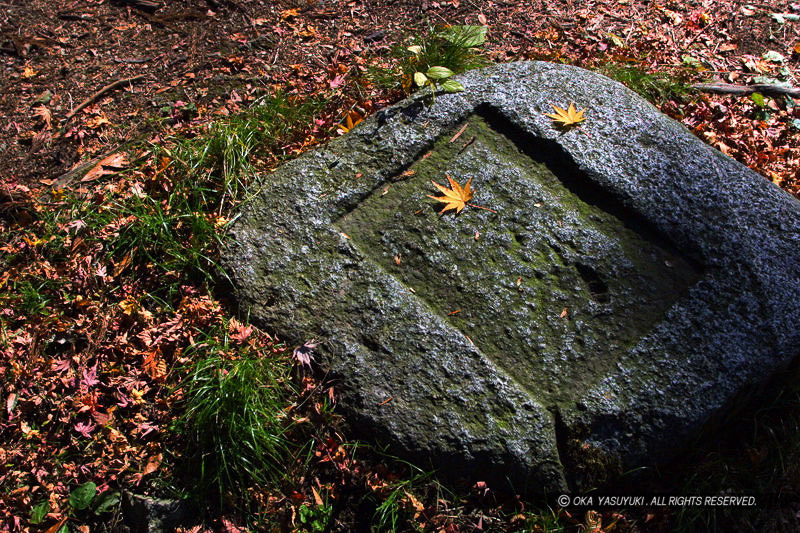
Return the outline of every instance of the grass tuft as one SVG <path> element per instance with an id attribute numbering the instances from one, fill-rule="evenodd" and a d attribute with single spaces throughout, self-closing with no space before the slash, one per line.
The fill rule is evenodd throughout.
<path id="1" fill-rule="evenodd" d="M 689 85 L 680 79 L 665 73 L 650 73 L 639 67 L 609 63 L 598 68 L 599 72 L 625 85 L 655 105 L 661 105 L 672 100 L 679 102 L 685 101 L 690 92 Z"/>
<path id="2" fill-rule="evenodd" d="M 298 101 L 281 93 L 259 99 L 246 111 L 238 115 L 213 123 L 207 131 L 197 137 L 189 139 L 168 139 L 170 148 L 152 147 L 172 174 L 180 175 L 193 184 L 204 181 L 208 184 L 205 190 L 199 191 L 198 201 L 212 212 L 222 213 L 226 208 L 240 199 L 250 174 L 270 163 L 274 164 L 287 156 L 287 147 L 300 140 L 306 127 L 311 123 L 315 114 L 322 110 L 325 101 L 316 99 L 304 101 Z"/>
<path id="3" fill-rule="evenodd" d="M 303 450 L 287 436 L 292 424 L 286 413 L 290 403 L 288 399 L 296 394 L 291 385 L 289 377 L 290 366 L 287 361 L 274 355 L 259 353 L 240 346 L 232 356 L 233 348 L 223 330 L 215 335 L 206 335 L 185 352 L 188 357 L 199 357 L 178 390 L 181 400 L 183 414 L 176 423 L 176 431 L 182 434 L 188 447 L 185 457 L 187 469 L 197 477 L 199 492 L 216 492 L 222 500 L 232 494 L 246 495 L 248 486 L 278 486 L 287 474 L 287 465 L 292 465 Z"/>

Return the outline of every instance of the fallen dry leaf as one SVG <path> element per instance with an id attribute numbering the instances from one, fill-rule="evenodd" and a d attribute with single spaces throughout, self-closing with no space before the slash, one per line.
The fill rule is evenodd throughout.
<path id="1" fill-rule="evenodd" d="M 145 476 L 156 471 L 159 467 L 164 456 L 160 453 L 150 458 L 149 459 L 142 473 L 143 476 Z"/>
<path id="2" fill-rule="evenodd" d="M 559 123 L 560 127 L 568 127 L 573 126 L 585 120 L 584 113 L 587 109 L 583 109 L 578 112 L 571 101 L 566 110 L 552 104 L 551 105 L 554 109 L 555 113 L 545 113 L 545 116 L 552 118 L 554 122 Z"/>
<path id="3" fill-rule="evenodd" d="M 102 126 L 107 124 L 111 124 L 110 120 L 109 120 L 104 112 L 100 115 L 91 117 L 86 122 L 86 126 L 92 129 L 96 129 Z"/>
<path id="4" fill-rule="evenodd" d="M 281 20 L 286 20 L 292 18 L 298 17 L 300 13 L 300 12 L 299 8 L 293 8 L 291 9 L 287 9 L 280 13 L 280 16 Z"/>
<path id="5" fill-rule="evenodd" d="M 323 500 L 316 489 L 312 486 L 311 488 L 314 499 L 316 505 L 320 506 L 324 505 L 324 501 Z"/>
<path id="6" fill-rule="evenodd" d="M 69 516 L 65 516 L 59 520 L 60 521 L 55 524 L 47 529 L 45 533 L 55 533 L 61 529 L 66 522 Z"/>
<path id="7" fill-rule="evenodd" d="M 48 108 L 43 105 L 41 105 L 34 108 L 33 111 L 34 111 L 33 115 L 40 118 L 44 123 L 48 130 L 52 128 L 51 124 L 52 118 L 51 113 Z"/>
<path id="8" fill-rule="evenodd" d="M 413 508 L 414 512 L 414 519 L 417 519 L 421 513 L 425 510 L 425 506 L 411 493 L 405 490 L 405 495 L 409 506 Z"/>
<path id="9" fill-rule="evenodd" d="M 356 111 L 353 110 L 348 112 L 344 122 L 338 126 L 338 132 L 342 134 L 346 133 L 353 129 L 358 124 L 363 121 L 363 116 Z"/>
<path id="10" fill-rule="evenodd" d="M 120 152 L 109 155 L 104 158 L 85 175 L 81 180 L 83 182 L 94 180 L 106 175 L 115 173 L 116 172 L 127 167 L 129 163 L 127 154 Z"/>
<path id="11" fill-rule="evenodd" d="M 448 210 L 455 209 L 458 213 L 466 206 L 466 202 L 472 199 L 473 193 L 471 189 L 471 177 L 467 182 L 463 188 L 448 175 L 446 175 L 451 187 L 450 189 L 435 182 L 431 181 L 445 196 L 435 197 L 430 195 L 426 195 L 435 200 L 446 204 L 444 208 L 439 212 L 442 214 Z"/>

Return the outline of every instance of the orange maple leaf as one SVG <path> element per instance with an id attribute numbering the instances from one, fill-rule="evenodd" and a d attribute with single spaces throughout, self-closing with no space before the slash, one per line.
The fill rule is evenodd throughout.
<path id="1" fill-rule="evenodd" d="M 435 182 L 431 181 L 444 195 L 439 197 L 428 195 L 427 196 L 435 200 L 446 204 L 444 208 L 439 212 L 442 214 L 448 210 L 455 209 L 457 213 L 461 211 L 466 206 L 466 202 L 472 199 L 473 193 L 471 189 L 471 177 L 463 187 L 453 180 L 447 173 L 446 175 L 451 187 L 450 189 Z"/>
<path id="2" fill-rule="evenodd" d="M 347 133 L 351 130 L 357 125 L 362 122 L 363 116 L 356 111 L 352 110 L 347 113 L 344 123 L 339 124 L 338 128 L 338 132 L 341 134 Z"/>

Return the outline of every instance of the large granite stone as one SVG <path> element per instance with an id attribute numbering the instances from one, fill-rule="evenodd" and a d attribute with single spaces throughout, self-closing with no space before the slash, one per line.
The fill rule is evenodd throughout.
<path id="1" fill-rule="evenodd" d="M 245 316 L 297 344 L 312 337 L 322 341 L 317 358 L 336 381 L 341 403 L 357 431 L 392 442 L 394 451 L 481 479 L 511 481 L 517 490 L 530 492 L 578 489 L 609 479 L 627 469 L 666 460 L 745 389 L 762 383 L 792 361 L 800 347 L 800 204 L 756 173 L 709 147 L 625 87 L 599 75 L 573 67 L 533 62 L 502 65 L 460 76 L 464 93 L 438 96 L 430 107 L 418 96 L 377 113 L 347 135 L 301 157 L 260 180 L 260 188 L 233 225 L 224 262 Z M 497 212 L 468 207 L 460 214 L 439 216 L 430 179 L 444 184 L 448 174 L 461 183 L 472 177 L 474 202 Z M 572 101 L 588 110 L 581 128 L 561 132 L 542 114 Z"/>

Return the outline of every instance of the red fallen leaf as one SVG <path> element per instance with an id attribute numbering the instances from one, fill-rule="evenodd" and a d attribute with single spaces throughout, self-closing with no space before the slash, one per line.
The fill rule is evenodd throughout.
<path id="1" fill-rule="evenodd" d="M 101 382 L 97 378 L 97 363 L 92 368 L 87 370 L 83 370 L 82 374 L 84 379 L 83 380 L 84 384 L 88 387 L 92 387 Z"/>
<path id="2" fill-rule="evenodd" d="M 159 454 L 150 458 L 143 471 L 141 476 L 144 476 L 154 472 L 158 469 L 163 459 L 163 455 L 159 453 Z"/>
<path id="3" fill-rule="evenodd" d="M 140 437 L 145 437 L 150 433 L 154 431 L 159 431 L 159 426 L 151 424 L 147 422 L 143 422 L 136 425 L 136 430 L 140 432 Z"/>
<path id="4" fill-rule="evenodd" d="M 293 503 L 298 504 L 303 503 L 305 500 L 305 496 L 301 493 L 297 491 L 293 491 L 289 496 L 289 498 Z"/>
<path id="5" fill-rule="evenodd" d="M 329 82 L 330 88 L 333 89 L 340 87 L 344 82 L 344 76 L 342 75 L 337 75 L 334 79 Z"/>
<path id="6" fill-rule="evenodd" d="M 311 363 L 313 360 L 313 350 L 317 347 L 319 343 L 315 342 L 315 339 L 310 339 L 312 340 L 305 342 L 303 346 L 296 348 L 293 353 L 294 358 L 303 365 L 307 366 L 311 369 Z"/>
<path id="7" fill-rule="evenodd" d="M 250 325 L 246 325 L 242 324 L 233 318 L 230 323 L 230 327 L 233 331 L 230 336 L 232 339 L 241 344 L 243 344 L 247 338 L 251 335 L 253 331 L 253 327 Z"/>
<path id="8" fill-rule="evenodd" d="M 79 403 L 82 404 L 78 411 L 79 412 L 83 412 L 88 411 L 92 413 L 96 412 L 99 406 L 98 401 L 98 392 L 90 392 L 81 396 Z"/>
<path id="9" fill-rule="evenodd" d="M 82 422 L 80 422 L 74 426 L 74 429 L 83 436 L 87 438 L 91 438 L 91 433 L 96 427 L 95 425 L 89 424 Z"/>
<path id="10" fill-rule="evenodd" d="M 16 401 L 17 395 L 14 393 L 10 393 L 7 399 L 7 406 L 6 404 L 7 411 L 9 415 L 9 420 L 13 418 L 13 410 L 16 405 Z"/>
<path id="11" fill-rule="evenodd" d="M 104 413 L 99 411 L 91 414 L 92 416 L 99 425 L 104 426 L 110 421 L 112 417 L 110 413 Z"/>
<path id="12" fill-rule="evenodd" d="M 238 527 L 229 520 L 223 517 L 221 520 L 224 528 L 225 533 L 244 533 L 247 531 Z"/>
<path id="13" fill-rule="evenodd" d="M 424 510 L 425 508 L 424 506 L 411 492 L 405 491 L 405 496 L 404 500 L 407 500 L 410 505 L 414 511 L 414 519 L 417 519 Z"/>
<path id="14" fill-rule="evenodd" d="M 154 380 L 163 379 L 166 375 L 166 364 L 160 356 L 160 349 L 157 349 L 146 355 L 143 364 L 144 371 Z"/>
<path id="15" fill-rule="evenodd" d="M 43 105 L 34 108 L 34 116 L 39 117 L 45 125 L 48 130 L 52 128 L 51 121 L 52 123 L 52 116 L 50 111 Z"/>

